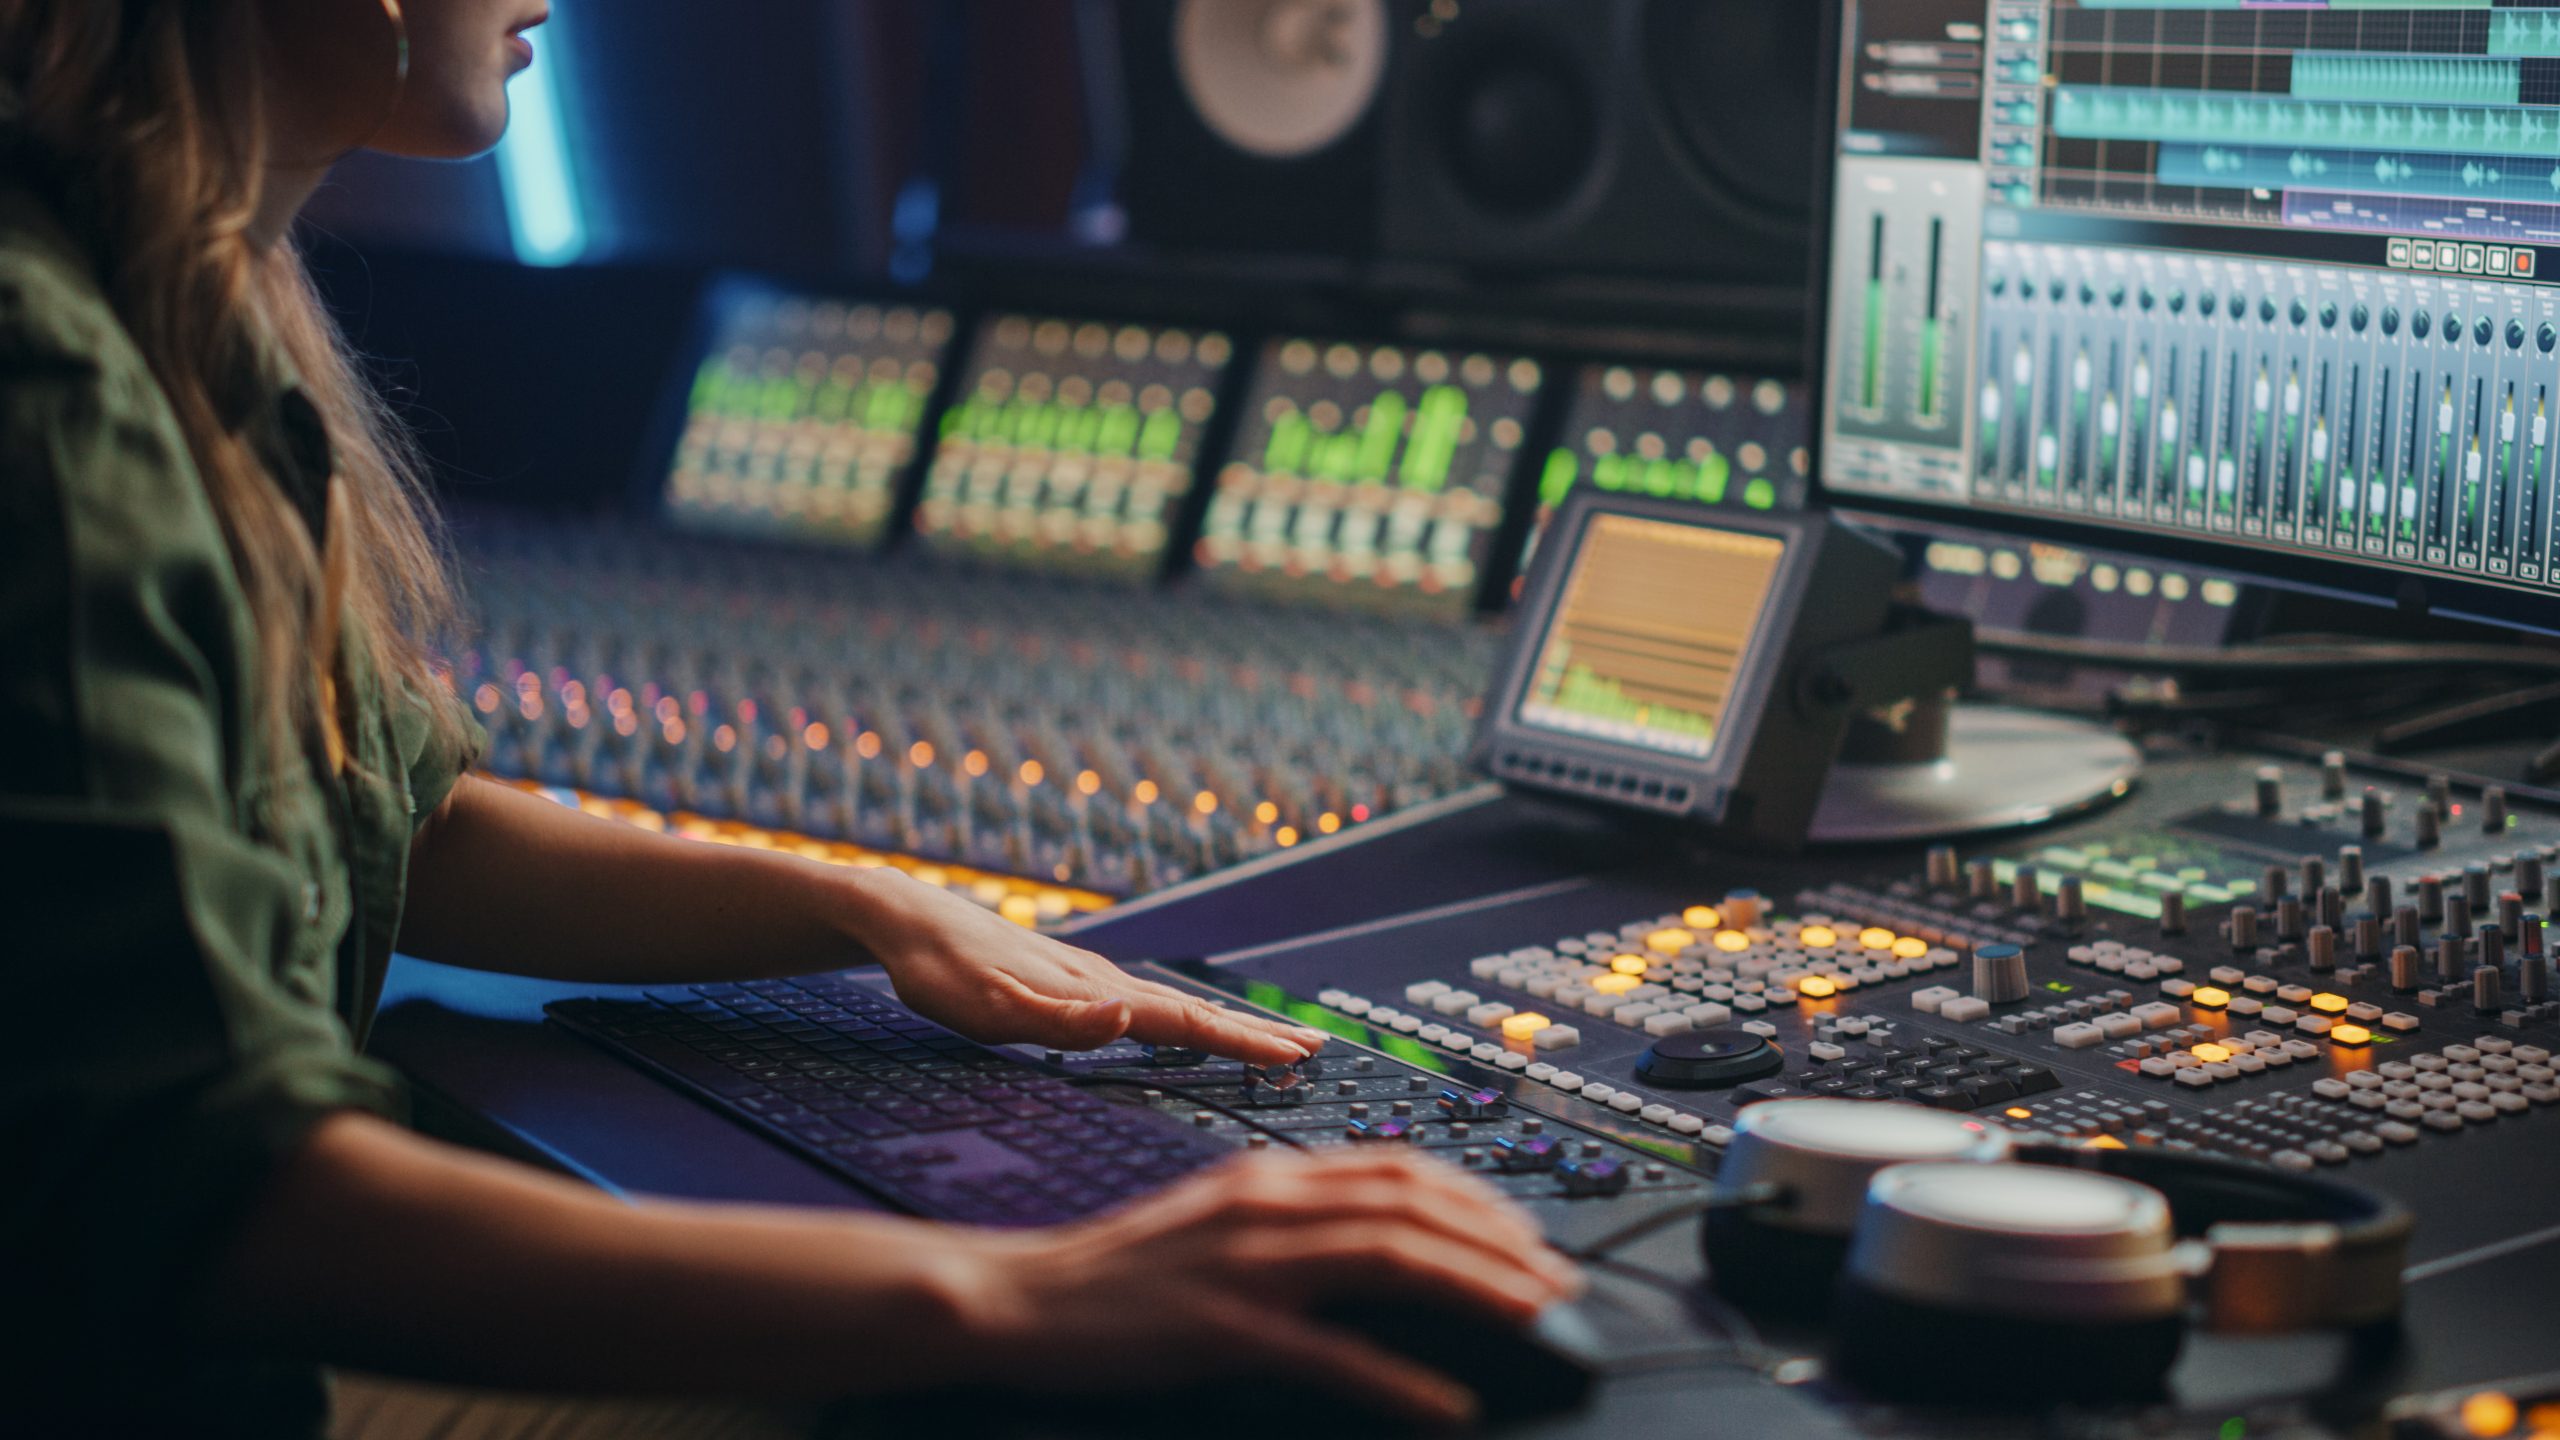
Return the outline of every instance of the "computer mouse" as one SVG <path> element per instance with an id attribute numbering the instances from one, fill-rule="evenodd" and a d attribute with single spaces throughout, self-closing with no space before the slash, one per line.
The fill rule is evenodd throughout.
<path id="1" fill-rule="evenodd" d="M 1488 1426 L 1571 1411 L 1587 1402 L 1601 1374 L 1602 1340 L 1596 1328 L 1578 1307 L 1567 1302 L 1549 1306 L 1529 1327 L 1516 1326 L 1480 1313 L 1412 1300 L 1346 1299 L 1317 1308 L 1315 1319 L 1360 1335 L 1378 1346 L 1449 1376 L 1477 1394 Z"/>

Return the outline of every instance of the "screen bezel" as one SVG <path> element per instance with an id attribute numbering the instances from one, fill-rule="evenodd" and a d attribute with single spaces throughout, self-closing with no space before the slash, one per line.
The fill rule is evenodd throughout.
<path id="1" fill-rule="evenodd" d="M 1814 513 L 1732 512 L 1685 502 L 1579 490 L 1560 508 L 1540 546 L 1514 621 L 1516 628 L 1483 720 L 1477 747 L 1480 765 L 1495 751 L 1518 752 L 1686 783 L 1698 799 L 1683 809 L 1713 817 L 1720 815 L 1726 798 L 1747 763 L 1787 662 L 1788 645 L 1827 521 Z M 1736 532 L 1778 541 L 1782 545 L 1760 621 L 1734 673 L 1724 717 L 1707 757 L 1690 757 L 1534 724 L 1519 718 L 1591 524 L 1608 514 L 1702 529 Z"/>
<path id="2" fill-rule="evenodd" d="M 1942 524 L 2213 570 L 2269 586 L 2541 635 L 2560 635 L 2560 589 L 2548 595 L 2416 569 L 2230 541 L 2196 538 L 2154 528 L 2076 521 L 2066 517 L 1880 496 L 1861 491 L 1833 490 L 1826 482 L 1832 300 L 1830 282 L 1835 242 L 1835 208 L 1852 8 L 1881 0 L 1823 0 L 1825 13 L 1813 176 L 1804 370 L 1814 406 L 1809 444 L 1808 507 Z M 2560 503 L 2556 492 L 2545 503 Z"/>

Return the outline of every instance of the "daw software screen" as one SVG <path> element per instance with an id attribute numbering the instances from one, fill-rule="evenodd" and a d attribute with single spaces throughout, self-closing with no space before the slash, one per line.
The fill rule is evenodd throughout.
<path id="1" fill-rule="evenodd" d="M 1564 588 L 1516 714 L 1522 724 L 1699 761 L 1714 755 L 1736 677 L 1743 671 L 1785 556 L 1786 542 L 1773 537 L 1603 512 L 1594 514 L 1582 533 Z"/>
<path id="2" fill-rule="evenodd" d="M 2551 423 L 2560 379 L 2560 300 L 2548 283 L 2560 248 L 2560 11 L 2473 0 L 2262 4 L 2249 0 L 1853 0 L 1848 11 L 1833 218 L 1823 476 L 1827 489 L 2002 514 L 2027 514 L 2464 580 L 2547 596 L 2554 584 Z"/>

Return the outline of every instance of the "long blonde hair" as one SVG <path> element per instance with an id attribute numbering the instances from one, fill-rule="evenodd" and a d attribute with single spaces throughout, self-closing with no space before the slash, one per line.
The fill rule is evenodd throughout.
<path id="1" fill-rule="evenodd" d="M 315 737 L 337 733 L 322 700 L 336 672 L 340 615 L 387 682 L 411 689 L 450 740 L 464 722 L 436 668 L 436 644 L 449 635 L 456 605 L 412 446 L 357 369 L 290 241 L 260 246 L 251 235 L 264 181 L 265 133 L 259 103 L 266 51 L 254 0 L 0 0 L 0 123 L 20 172 L 33 171 L 98 260 L 109 299 L 166 393 L 222 528 L 259 637 L 255 693 L 261 743 L 274 774 L 302 761 Z M 334 462 L 326 556 L 243 432 L 265 345 L 291 360 L 330 433 Z"/>

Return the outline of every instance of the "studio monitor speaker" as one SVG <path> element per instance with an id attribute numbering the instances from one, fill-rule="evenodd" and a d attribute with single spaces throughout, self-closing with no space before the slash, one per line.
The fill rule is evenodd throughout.
<path id="1" fill-rule="evenodd" d="M 1383 146 L 1382 237 L 1388 257 L 1488 269 L 1644 276 L 1709 283 L 1801 286 L 1810 212 L 1821 4 L 1799 0 L 1410 0 L 1395 9 L 1395 69 L 1388 88 Z"/>
<path id="2" fill-rule="evenodd" d="M 1128 158 L 1123 183 L 1132 237 L 1169 249 L 1282 253 L 1358 259 L 1375 251 L 1381 102 L 1396 32 L 1389 0 L 1122 0 L 1120 44 L 1128 103 Z"/>

